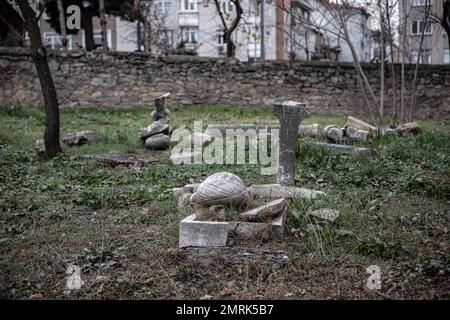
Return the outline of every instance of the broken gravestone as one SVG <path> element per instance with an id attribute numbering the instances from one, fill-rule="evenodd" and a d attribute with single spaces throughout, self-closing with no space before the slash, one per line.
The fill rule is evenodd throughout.
<path id="1" fill-rule="evenodd" d="M 141 142 L 146 148 L 153 150 L 164 150 L 170 147 L 170 135 L 171 131 L 170 122 L 170 111 L 166 107 L 166 101 L 170 94 L 171 93 L 167 93 L 154 99 L 155 106 L 155 110 L 151 112 L 152 124 L 147 127 L 141 129 L 139 133 L 139 138 Z"/>
<path id="2" fill-rule="evenodd" d="M 279 153 L 279 168 L 277 174 L 277 182 L 283 185 L 295 185 L 295 154 L 298 137 L 298 128 L 301 121 L 309 116 L 306 104 L 293 101 L 284 101 L 286 102 L 275 104 L 273 109 L 274 115 L 278 118 L 280 123 L 279 142 L 280 146 Z"/>
<path id="3" fill-rule="evenodd" d="M 89 141 L 91 141 L 98 140 L 101 136 L 101 134 L 96 132 L 87 130 L 88 131 L 83 131 L 65 134 L 62 138 L 62 142 L 70 146 L 79 146 L 84 144 Z"/>

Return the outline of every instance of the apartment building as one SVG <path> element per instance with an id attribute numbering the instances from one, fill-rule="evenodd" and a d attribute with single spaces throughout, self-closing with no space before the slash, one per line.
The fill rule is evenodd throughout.
<path id="1" fill-rule="evenodd" d="M 262 59 L 271 60 L 317 60 L 322 59 L 342 61 L 353 61 L 349 48 L 339 35 L 343 31 L 330 22 L 333 18 L 328 8 L 324 9 L 322 0 L 240 0 L 243 11 L 241 20 L 231 36 L 236 47 L 236 58 L 242 61 Z M 151 17 L 150 51 L 157 54 L 168 54 L 172 53 L 193 54 L 206 57 L 215 57 L 226 56 L 227 50 L 223 35 L 224 27 L 215 0 L 154 0 Z M 144 31 L 141 23 L 126 21 L 119 17 L 107 15 L 107 38 L 109 50 L 118 51 L 132 51 L 143 50 L 144 40 Z M 361 61 L 369 62 L 372 56 L 373 46 L 367 24 L 368 15 L 363 9 L 353 8 L 348 24 L 352 39 Z M 62 46 L 61 36 L 47 22 L 49 17 L 44 13 L 40 20 L 43 41 L 47 47 L 56 49 Z M 235 5 L 229 0 L 219 0 L 218 4 L 226 24 L 230 26 L 236 15 Z M 84 29 L 68 35 L 68 50 L 74 50 L 84 47 L 85 40 Z M 101 28 L 99 18 L 94 16 L 93 23 L 95 47 L 101 47 Z M 37 9 L 41 1 L 35 0 L 34 4 Z"/>
<path id="2" fill-rule="evenodd" d="M 406 35 L 400 34 L 406 37 L 406 53 L 405 51 L 406 62 L 415 63 L 419 59 L 419 63 L 430 64 L 439 64 L 450 63 L 450 50 L 447 35 L 443 28 L 437 23 L 433 21 L 432 16 L 440 17 L 442 14 L 442 0 L 405 0 L 405 5 L 401 7 L 401 21 L 406 17 L 407 23 L 407 30 Z M 418 52 L 421 51 L 420 58 Z M 422 51 L 420 49 L 422 42 Z"/>

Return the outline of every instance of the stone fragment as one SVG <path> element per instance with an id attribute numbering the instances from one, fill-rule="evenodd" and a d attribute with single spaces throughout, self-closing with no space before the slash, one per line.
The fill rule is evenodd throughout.
<path id="1" fill-rule="evenodd" d="M 272 218 L 276 216 L 286 208 L 288 204 L 287 200 L 285 198 L 281 198 L 270 202 L 258 207 L 242 213 L 239 216 L 240 220 L 245 221 L 255 222 L 262 221 Z"/>
<path id="2" fill-rule="evenodd" d="M 307 137 L 316 138 L 321 136 L 319 124 L 315 123 L 317 124 L 305 125 L 300 125 L 298 129 L 298 132 L 299 136 L 303 137 Z"/>
<path id="3" fill-rule="evenodd" d="M 368 131 L 372 137 L 377 135 L 377 129 L 376 127 L 357 118 L 350 116 L 347 117 L 346 127 L 348 126 L 361 130 Z"/>
<path id="4" fill-rule="evenodd" d="M 279 153 L 279 166 L 277 174 L 277 182 L 284 185 L 295 185 L 295 154 L 298 137 L 298 128 L 301 121 L 309 116 L 306 104 L 293 101 L 284 101 L 286 102 L 274 104 L 273 112 L 280 122 L 279 142 L 280 146 Z"/>
<path id="5" fill-rule="evenodd" d="M 247 203 L 249 196 L 248 190 L 242 180 L 237 176 L 228 172 L 218 172 L 208 177 L 199 185 L 197 190 L 191 198 L 191 201 L 203 206 L 208 206 L 221 204 L 226 205 L 234 205 L 241 206 Z"/>
<path id="6" fill-rule="evenodd" d="M 337 219 L 339 215 L 339 212 L 340 211 L 327 208 L 323 208 L 318 210 L 313 211 L 310 213 L 311 215 L 321 219 L 327 220 L 331 222 L 333 222 Z"/>
<path id="7" fill-rule="evenodd" d="M 249 192 L 251 196 L 256 196 L 262 198 L 286 198 L 290 199 L 301 198 L 314 199 L 325 196 L 327 195 L 323 192 L 304 188 L 289 186 L 282 186 L 279 184 L 265 184 L 261 185 L 251 185 L 249 188 Z"/>
<path id="8" fill-rule="evenodd" d="M 166 101 L 167 99 L 170 95 L 170 93 L 166 93 L 154 99 L 155 109 L 151 114 L 152 119 L 153 121 L 157 121 L 163 118 L 165 119 L 169 119 L 170 117 L 170 112 L 166 107 Z"/>
<path id="9" fill-rule="evenodd" d="M 364 148 L 345 145 L 333 144 L 312 141 L 307 144 L 312 146 L 327 150 L 332 152 L 345 154 L 353 156 L 364 159 L 369 158 L 377 158 L 378 155 L 375 149 L 369 148 Z"/>
<path id="10" fill-rule="evenodd" d="M 412 122 L 410 123 L 406 123 L 399 125 L 396 129 L 397 132 L 399 136 L 403 136 L 404 137 L 409 136 L 413 136 L 418 134 L 421 133 L 422 130 L 420 126 L 417 122 Z"/>
<path id="11" fill-rule="evenodd" d="M 228 238 L 229 224 L 226 222 L 204 221 L 196 221 L 196 215 L 192 214 L 180 222 L 179 241 L 179 247 L 212 247 L 225 246 L 227 242 Z"/>
<path id="12" fill-rule="evenodd" d="M 369 137 L 370 133 L 369 131 L 362 130 L 349 126 L 348 125 L 345 129 L 345 135 L 350 138 L 357 140 L 367 141 L 368 137 Z"/>
<path id="13" fill-rule="evenodd" d="M 162 150 L 167 149 L 170 145 L 170 138 L 168 135 L 162 134 L 157 134 L 150 137 L 145 140 L 145 147 L 152 150 Z"/>
<path id="14" fill-rule="evenodd" d="M 344 134 L 344 130 L 335 125 L 327 125 L 323 130 L 323 136 L 327 139 L 333 142 L 336 142 L 342 139 Z"/>
<path id="15" fill-rule="evenodd" d="M 166 120 L 160 119 L 162 120 L 155 121 L 149 126 L 141 129 L 139 133 L 139 138 L 145 140 L 149 137 L 158 134 L 162 133 L 166 135 L 170 134 L 170 129 L 169 125 Z"/>
<path id="16" fill-rule="evenodd" d="M 102 154 L 82 155 L 83 158 L 95 160 L 106 165 L 113 167 L 120 165 L 127 166 L 134 166 L 139 165 L 143 166 L 160 161 L 157 158 L 149 156 L 138 155 L 121 153 L 111 153 L 109 154 Z"/>
<path id="17" fill-rule="evenodd" d="M 230 233 L 239 238 L 246 239 L 252 239 L 257 238 L 267 240 L 274 238 L 281 241 L 284 237 L 284 232 L 286 216 L 285 212 L 281 213 L 277 217 L 270 221 L 266 222 L 255 222 L 235 221 L 229 222 L 230 228 Z"/>
<path id="18" fill-rule="evenodd" d="M 87 130 L 88 131 L 83 131 L 71 133 L 68 133 L 62 137 L 62 142 L 70 146 L 79 146 L 89 141 L 91 141 L 98 140 L 101 136 L 102 135 L 96 132 Z"/>

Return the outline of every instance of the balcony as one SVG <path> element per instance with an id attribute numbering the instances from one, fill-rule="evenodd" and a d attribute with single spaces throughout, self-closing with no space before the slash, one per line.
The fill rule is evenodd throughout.
<path id="1" fill-rule="evenodd" d="M 199 13 L 197 12 L 179 12 L 179 18 L 178 20 L 179 26 L 198 26 L 199 24 Z"/>

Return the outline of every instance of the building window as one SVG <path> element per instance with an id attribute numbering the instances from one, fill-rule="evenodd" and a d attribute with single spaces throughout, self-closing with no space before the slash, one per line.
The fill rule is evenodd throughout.
<path id="1" fill-rule="evenodd" d="M 170 0 L 158 0 L 157 5 L 156 3 L 158 13 L 167 14 L 169 14 L 172 10 L 172 1 Z"/>
<path id="2" fill-rule="evenodd" d="M 194 44 L 198 42 L 198 27 L 182 27 L 180 28 L 181 34 L 181 39 L 182 43 L 186 44 Z"/>
<path id="3" fill-rule="evenodd" d="M 249 43 L 248 46 L 248 57 L 251 58 L 260 58 L 261 56 L 261 44 L 260 42 L 256 42 L 254 43 Z"/>
<path id="4" fill-rule="evenodd" d="M 431 51 L 429 50 L 422 50 L 421 55 L 419 61 L 419 63 L 424 64 L 431 64 Z M 418 59 L 418 51 L 412 51 L 411 56 L 412 54 L 412 63 L 416 63 Z"/>
<path id="5" fill-rule="evenodd" d="M 412 3 L 413 6 L 423 6 L 428 5 L 430 4 L 430 0 L 413 0 Z"/>
<path id="6" fill-rule="evenodd" d="M 449 64 L 450 62 L 450 49 L 444 49 L 443 52 L 443 63 L 445 64 Z"/>
<path id="7" fill-rule="evenodd" d="M 43 34 L 43 38 L 44 46 L 48 48 L 55 49 L 63 48 L 62 47 L 62 37 L 60 34 L 53 32 L 44 32 Z M 70 50 L 72 49 L 72 36 L 68 34 L 67 39 L 67 49 Z"/>
<path id="8" fill-rule="evenodd" d="M 286 11 L 284 13 L 284 24 L 289 25 L 290 23 L 290 12 Z"/>
<path id="9" fill-rule="evenodd" d="M 102 48 L 102 35 L 101 31 L 95 31 L 94 34 L 94 47 L 97 48 Z M 111 30 L 108 29 L 107 32 L 107 42 L 108 48 L 111 48 Z"/>
<path id="10" fill-rule="evenodd" d="M 181 0 L 180 11 L 198 11 L 198 0 Z"/>
<path id="11" fill-rule="evenodd" d="M 423 33 L 422 32 L 426 35 L 432 34 L 432 26 L 431 22 L 428 21 L 425 27 L 425 21 L 423 20 L 413 20 L 411 26 L 411 34 L 414 35 L 420 35 Z"/>
<path id="12" fill-rule="evenodd" d="M 291 51 L 291 43 L 290 38 L 287 38 L 287 36 L 284 40 L 284 51 L 288 53 L 292 52 Z"/>
<path id="13" fill-rule="evenodd" d="M 233 12 L 233 3 L 229 0 L 221 0 L 221 9 L 223 13 L 229 13 Z"/>

